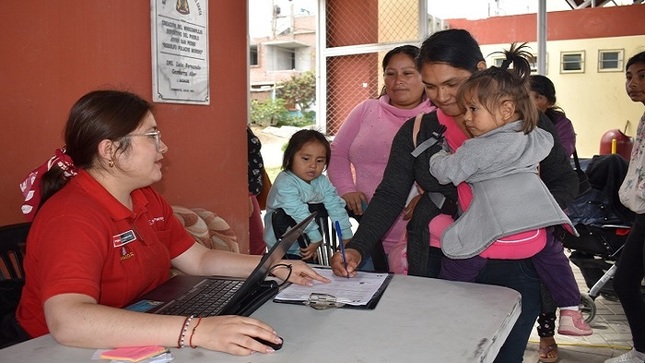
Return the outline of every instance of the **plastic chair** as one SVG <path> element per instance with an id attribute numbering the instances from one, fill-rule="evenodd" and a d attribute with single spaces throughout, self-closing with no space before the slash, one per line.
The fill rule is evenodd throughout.
<path id="1" fill-rule="evenodd" d="M 315 223 L 317 224 L 323 239 L 322 243 L 318 249 L 318 260 L 312 262 L 325 266 L 330 266 L 332 257 L 335 251 L 339 250 L 339 242 L 332 222 L 323 204 L 309 204 L 309 208 L 310 212 L 316 212 Z M 285 213 L 283 209 L 279 208 L 272 213 L 272 224 L 277 240 L 289 228 L 296 224 L 295 220 Z M 381 243 L 375 246 L 371 256 L 374 266 L 376 272 L 388 272 L 387 259 Z M 301 247 L 307 246 L 310 241 L 304 233 L 298 241 Z"/>
<path id="2" fill-rule="evenodd" d="M 0 227 L 0 280 L 24 278 L 23 261 L 27 236 L 31 222 L 8 225 Z"/>

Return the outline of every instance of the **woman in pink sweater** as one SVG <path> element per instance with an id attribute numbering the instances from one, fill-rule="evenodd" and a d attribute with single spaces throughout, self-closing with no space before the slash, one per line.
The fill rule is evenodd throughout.
<path id="1" fill-rule="evenodd" d="M 329 179 L 347 204 L 347 208 L 356 216 L 360 216 L 372 197 L 383 176 L 390 152 L 393 137 L 403 123 L 421 113 L 426 113 L 436 109 L 426 97 L 421 77 L 415 66 L 414 59 L 419 53 L 418 47 L 410 45 L 403 45 L 390 50 L 382 60 L 384 87 L 378 99 L 368 99 L 356 106 L 347 118 L 332 142 L 332 157 L 327 171 Z M 403 212 L 396 222 L 382 240 L 385 253 L 389 255 L 391 248 L 404 236 L 406 223 Z"/>

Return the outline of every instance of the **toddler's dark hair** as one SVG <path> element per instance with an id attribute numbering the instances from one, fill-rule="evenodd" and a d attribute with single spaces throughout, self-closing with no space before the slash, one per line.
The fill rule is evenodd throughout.
<path id="1" fill-rule="evenodd" d="M 326 158 L 325 169 L 329 164 L 331 157 L 331 148 L 330 143 L 325 136 L 319 131 L 308 129 L 302 129 L 293 134 L 288 143 L 283 156 L 282 169 L 291 171 L 295 154 L 306 144 L 314 142 L 322 144 L 326 150 Z"/>
<path id="2" fill-rule="evenodd" d="M 476 97 L 490 114 L 505 101 L 512 100 L 515 104 L 515 110 L 522 122 L 522 132 L 527 133 L 536 128 L 539 117 L 537 109 L 530 96 L 530 64 L 529 59 L 533 57 L 529 52 L 524 50 L 526 43 L 519 45 L 512 43 L 510 49 L 500 52 L 506 55 L 501 67 L 494 66 L 484 70 L 474 72 L 469 79 L 460 86 L 457 97 L 460 107 L 465 108 L 468 99 Z M 507 68 L 512 64 L 512 69 Z"/>

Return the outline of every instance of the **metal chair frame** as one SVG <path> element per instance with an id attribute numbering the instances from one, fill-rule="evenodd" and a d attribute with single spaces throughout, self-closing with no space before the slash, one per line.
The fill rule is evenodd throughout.
<path id="1" fill-rule="evenodd" d="M 314 220 L 318 227 L 323 238 L 322 242 L 318 250 L 318 259 L 315 263 L 325 266 L 330 266 L 332 256 L 339 248 L 339 241 L 333 224 L 326 210 L 322 205 L 310 205 L 310 211 L 317 213 Z M 277 240 L 285 232 L 284 228 L 285 222 L 290 226 L 294 226 L 297 223 L 281 209 L 279 209 L 273 212 L 272 219 L 272 224 Z M 378 243 L 375 247 L 371 255 L 376 272 L 388 272 L 387 259 L 382 244 Z M 304 234 L 298 241 L 302 246 L 306 246 L 309 242 L 307 237 Z"/>
<path id="2" fill-rule="evenodd" d="M 24 260 L 26 241 L 31 223 L 20 223 L 2 226 L 0 228 L 0 280 L 11 279 L 24 278 L 23 260 Z"/>

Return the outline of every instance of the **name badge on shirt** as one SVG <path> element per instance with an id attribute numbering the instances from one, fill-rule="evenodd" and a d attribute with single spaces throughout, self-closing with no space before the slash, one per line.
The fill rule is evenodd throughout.
<path id="1" fill-rule="evenodd" d="M 130 230 L 123 233 L 113 236 L 113 247 L 117 248 L 125 245 L 131 242 L 136 240 L 136 236 L 133 230 Z"/>

